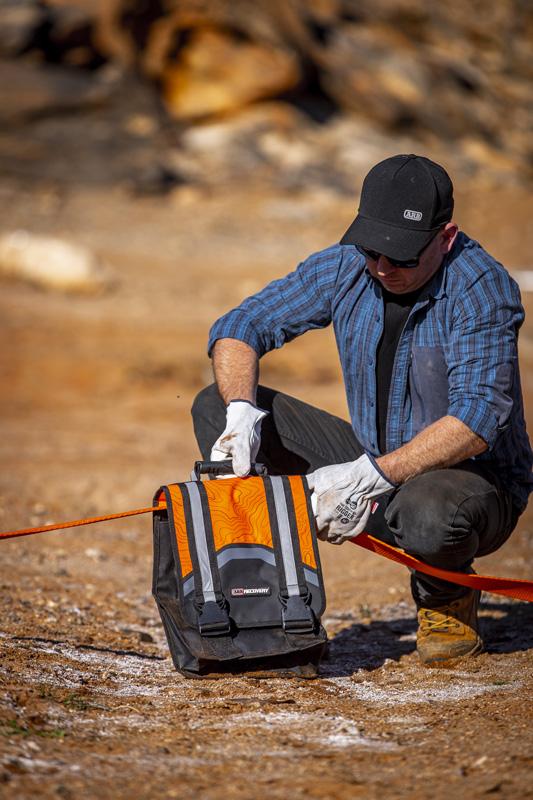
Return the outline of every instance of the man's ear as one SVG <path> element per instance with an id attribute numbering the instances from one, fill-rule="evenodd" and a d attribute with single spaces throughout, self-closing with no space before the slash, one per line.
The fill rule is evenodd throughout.
<path id="1" fill-rule="evenodd" d="M 459 231 L 459 227 L 454 221 L 450 221 L 443 227 L 441 240 L 442 244 L 442 253 L 449 253 L 453 246 Z"/>

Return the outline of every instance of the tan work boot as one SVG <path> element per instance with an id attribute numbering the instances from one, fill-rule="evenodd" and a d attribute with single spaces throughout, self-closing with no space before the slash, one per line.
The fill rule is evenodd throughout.
<path id="1" fill-rule="evenodd" d="M 417 634 L 417 648 L 421 661 L 426 664 L 460 657 L 478 655 L 483 649 L 483 643 L 478 631 L 477 611 L 480 597 L 480 592 L 476 590 L 470 590 L 467 595 L 445 606 L 432 609 L 422 607 L 418 607 L 418 616 L 419 626 Z"/>

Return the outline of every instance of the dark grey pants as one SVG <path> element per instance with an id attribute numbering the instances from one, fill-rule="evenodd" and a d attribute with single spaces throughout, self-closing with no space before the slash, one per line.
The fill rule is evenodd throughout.
<path id="1" fill-rule="evenodd" d="M 502 488 L 496 474 L 479 462 L 467 461 L 450 468 L 433 471 L 412 479 L 397 490 L 378 499 L 379 505 L 366 527 L 367 533 L 398 547 L 432 565 L 458 571 L 468 572 L 475 557 L 494 552 L 507 540 L 519 519 L 508 492 Z M 262 423 L 261 446 L 257 460 L 265 464 L 271 474 L 306 474 L 320 467 L 355 460 L 364 452 L 348 422 L 294 398 L 263 386 L 258 386 L 257 405 L 270 412 Z M 226 416 L 224 403 L 214 384 L 199 392 L 192 407 L 194 429 L 203 459 L 209 459 L 211 448 L 225 426 Z M 444 605 L 464 595 L 467 590 L 454 584 L 415 572 L 410 579 L 414 600 L 424 606 L 435 607 Z"/>

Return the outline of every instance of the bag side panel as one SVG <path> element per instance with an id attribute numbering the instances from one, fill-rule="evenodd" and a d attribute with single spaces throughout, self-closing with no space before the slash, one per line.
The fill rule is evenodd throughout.
<path id="1" fill-rule="evenodd" d="M 170 652 L 176 668 L 194 670 L 199 669 L 199 660 L 191 650 L 189 641 L 185 633 L 187 623 L 182 614 L 179 593 L 179 583 L 178 570 L 175 559 L 175 549 L 172 545 L 173 535 L 170 529 L 170 525 L 167 511 L 160 511 L 153 514 L 153 534 L 154 552 L 152 592 L 157 604 L 167 639 Z"/>
<path id="2" fill-rule="evenodd" d="M 158 608 L 167 640 L 170 653 L 175 667 L 180 670 L 187 670 L 193 672 L 198 672 L 200 668 L 200 661 L 191 651 L 185 637 L 181 636 L 182 628 L 176 621 L 176 607 L 173 608 L 174 613 L 169 613 L 167 606 L 163 603 L 157 601 Z"/>
<path id="3" fill-rule="evenodd" d="M 173 661 L 179 670 L 199 671 L 203 662 L 207 660 L 220 660 L 237 659 L 241 657 L 241 652 L 230 636 L 224 636 L 217 639 L 210 639 L 201 636 L 197 628 L 197 614 L 194 604 L 194 593 L 188 597 L 183 596 L 178 559 L 179 553 L 173 522 L 173 506 L 169 503 L 170 515 L 167 511 L 155 512 L 154 517 L 154 552 L 153 591 L 164 627 Z"/>
<path id="4" fill-rule="evenodd" d="M 177 599 L 178 592 L 177 587 L 178 579 L 174 556 L 172 551 L 170 530 L 166 511 L 154 513 L 153 528 L 153 540 L 154 552 L 152 594 L 157 598 Z"/>

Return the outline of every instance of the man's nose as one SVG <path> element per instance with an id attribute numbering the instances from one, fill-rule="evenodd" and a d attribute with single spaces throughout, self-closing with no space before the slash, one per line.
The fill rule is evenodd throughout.
<path id="1" fill-rule="evenodd" d="M 380 255 L 377 262 L 377 269 L 378 275 L 386 276 L 394 272 L 396 268 L 392 265 L 384 255 Z"/>

